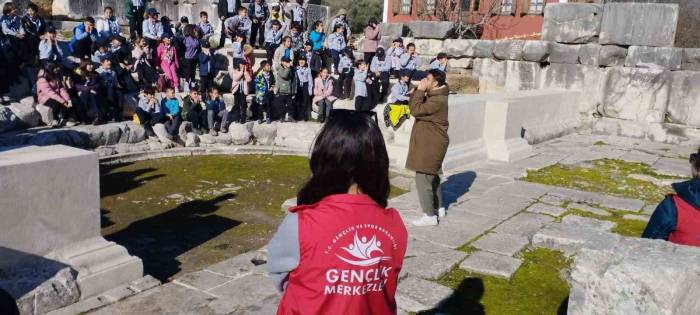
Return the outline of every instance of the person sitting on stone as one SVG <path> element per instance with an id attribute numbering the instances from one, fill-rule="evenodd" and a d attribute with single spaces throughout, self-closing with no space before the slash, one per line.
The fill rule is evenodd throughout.
<path id="1" fill-rule="evenodd" d="M 238 10 L 238 15 L 228 18 L 224 21 L 226 36 L 233 41 L 236 34 L 242 34 L 244 38 L 249 38 L 252 22 L 248 16 L 248 12 L 246 8 L 240 7 Z M 224 47 L 224 43 L 220 43 L 220 47 Z"/>
<path id="2" fill-rule="evenodd" d="M 370 114 L 349 110 L 335 110 L 316 139 L 310 161 L 311 176 L 298 193 L 296 207 L 292 207 L 268 245 L 268 257 L 267 270 L 275 286 L 283 292 L 276 314 L 395 314 L 397 309 L 395 295 L 399 275 L 401 271 L 408 240 L 407 231 L 397 210 L 387 207 L 390 186 L 388 176 L 389 160 L 381 131 Z"/>
<path id="3" fill-rule="evenodd" d="M 59 66 L 50 62 L 46 67 L 39 72 L 38 79 L 36 85 L 38 102 L 52 109 L 53 114 L 56 119 L 51 120 L 50 127 L 71 126 L 76 125 L 72 119 L 72 102 L 69 94 L 62 80 L 61 70 Z"/>
<path id="4" fill-rule="evenodd" d="M 137 108 L 136 109 L 136 114 L 140 123 L 145 129 L 147 137 L 155 137 L 155 134 L 152 128 L 154 125 L 161 122 L 163 118 L 161 112 L 160 100 L 157 98 L 154 87 L 149 86 L 144 88 L 142 95 L 139 99 Z"/>
<path id="5" fill-rule="evenodd" d="M 104 8 L 104 16 L 96 20 L 96 29 L 98 33 L 98 43 L 105 43 L 109 41 L 114 37 L 118 37 L 122 39 L 124 38 L 121 36 L 120 27 L 116 18 L 113 13 L 113 8 L 108 6 Z"/>
<path id="6" fill-rule="evenodd" d="M 219 134 L 216 130 L 220 128 L 221 124 L 221 118 L 227 114 L 224 102 L 220 99 L 218 88 L 213 86 L 208 89 L 207 94 L 207 99 L 205 102 L 207 113 L 207 127 L 209 130 L 209 134 L 213 136 L 217 136 Z"/>
<path id="7" fill-rule="evenodd" d="M 26 56 L 28 49 L 27 45 L 25 41 L 27 35 L 21 19 L 18 15 L 18 10 L 16 5 L 11 0 L 3 4 L 2 18 L 0 16 L 0 24 L 3 34 L 8 40 L 12 48 L 14 48 L 14 52 L 18 59 L 18 64 Z"/>
<path id="8" fill-rule="evenodd" d="M 177 137 L 181 120 L 182 120 L 180 112 L 180 103 L 179 99 L 175 95 L 175 91 L 173 87 L 168 87 L 165 93 L 165 97 L 161 101 L 161 112 L 163 116 L 163 121 L 167 131 L 171 138 Z"/>
<path id="9" fill-rule="evenodd" d="M 95 20 L 91 17 L 86 17 L 82 22 L 73 29 L 73 36 L 69 45 L 69 47 L 73 55 L 81 59 L 91 56 L 93 45 L 97 42 L 98 36 L 97 30 L 94 28 Z"/>
<path id="10" fill-rule="evenodd" d="M 417 54 L 415 44 L 410 42 L 406 47 L 406 51 L 401 56 L 399 60 L 400 71 L 410 71 L 412 79 L 422 79 L 425 75 L 420 71 L 416 69 L 421 65 L 421 61 Z"/>
<path id="11" fill-rule="evenodd" d="M 98 101 L 99 76 L 95 70 L 94 64 L 89 60 L 83 60 L 79 67 L 75 68 L 73 78 L 75 89 L 77 92 L 81 110 L 76 110 L 76 114 L 81 121 L 85 122 L 89 122 L 88 113 L 92 114 L 92 124 L 97 125 L 101 123 L 102 114 L 100 111 Z"/>
<path id="12" fill-rule="evenodd" d="M 695 246 L 700 246 L 700 150 L 690 155 L 690 162 L 692 179 L 684 182 L 672 184 L 675 194 L 669 194 L 657 207 L 653 213 L 642 235 L 643 238 L 658 239 L 666 240 L 677 244 Z"/>
<path id="13" fill-rule="evenodd" d="M 440 52 L 442 53 L 438 53 L 437 57 L 433 59 L 429 65 L 429 69 L 433 69 L 438 70 L 445 72 L 447 72 L 448 63 L 449 59 L 446 53 Z"/>
<path id="14" fill-rule="evenodd" d="M 110 113 L 111 122 L 118 122 L 122 120 L 122 109 L 120 100 L 120 96 L 122 87 L 119 83 L 116 72 L 112 68 L 112 61 L 108 56 L 104 56 L 100 61 L 100 65 L 96 72 L 98 73 L 100 81 L 99 96 L 98 98 L 103 107 L 102 111 L 106 113 Z"/>
<path id="15" fill-rule="evenodd" d="M 60 47 L 56 38 L 56 29 L 51 25 L 46 28 L 46 32 L 43 37 L 43 38 L 39 43 L 39 60 L 41 65 L 44 66 L 48 63 L 55 63 L 59 64 L 63 62 L 64 54 Z"/>
<path id="16" fill-rule="evenodd" d="M 159 12 L 154 8 L 149 8 L 147 12 L 148 18 L 144 20 L 142 24 L 142 28 L 143 38 L 145 38 L 146 42 L 151 49 L 154 50 L 160 41 L 164 33 L 164 29 L 159 18 Z"/>
<path id="17" fill-rule="evenodd" d="M 183 118 L 183 121 L 190 122 L 194 133 L 201 135 L 202 133 L 201 129 L 205 123 L 206 118 L 206 114 L 205 105 L 202 99 L 199 88 L 195 86 L 189 90 L 188 95 L 183 98 L 182 107 L 181 113 Z"/>
<path id="18" fill-rule="evenodd" d="M 333 110 L 333 104 L 337 98 L 333 95 L 334 83 L 332 76 L 330 76 L 328 68 L 321 68 L 319 73 L 315 80 L 313 86 L 313 95 L 312 105 L 317 107 L 318 118 L 319 122 L 324 123 L 329 116 L 331 111 Z"/>
<path id="19" fill-rule="evenodd" d="M 390 101 L 393 104 L 408 104 L 412 91 L 410 87 L 410 72 L 401 72 L 399 76 L 399 81 L 393 86 L 391 90 Z"/>

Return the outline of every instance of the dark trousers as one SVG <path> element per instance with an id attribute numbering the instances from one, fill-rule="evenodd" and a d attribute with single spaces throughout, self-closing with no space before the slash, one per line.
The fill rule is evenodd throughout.
<path id="1" fill-rule="evenodd" d="M 221 32 L 219 45 L 220 46 L 216 48 L 223 48 L 224 46 L 227 32 L 224 25 L 224 21 L 222 20 L 220 21 L 221 27 Z M 226 17 L 224 18 L 228 18 L 231 17 L 235 15 L 235 13 L 227 13 Z"/>
<path id="2" fill-rule="evenodd" d="M 183 74 L 183 78 L 190 84 L 195 81 L 195 75 L 196 73 L 195 68 L 197 64 L 197 63 L 196 59 L 192 59 L 184 58 L 182 60 L 182 67 L 181 67 Z"/>
<path id="3" fill-rule="evenodd" d="M 338 90 L 337 97 L 344 99 L 348 99 L 352 98 L 351 91 L 353 79 L 354 74 L 352 70 L 351 71 L 344 73 L 339 74 L 338 86 Z"/>
<path id="4" fill-rule="evenodd" d="M 355 99 L 355 110 L 358 111 L 368 111 L 370 108 L 370 98 L 365 96 L 356 96 Z"/>
<path id="5" fill-rule="evenodd" d="M 380 90 L 378 95 L 377 103 L 382 103 L 386 102 L 387 98 L 388 95 L 390 91 L 389 72 L 381 72 L 379 78 L 379 82 L 378 86 Z"/>
<path id="6" fill-rule="evenodd" d="M 264 42 L 264 36 L 265 28 L 264 23 L 265 22 L 261 21 L 258 23 L 253 23 L 251 27 L 250 42 L 249 44 L 255 46 L 255 45 L 259 46 L 263 46 Z M 256 42 L 257 39 L 257 44 Z"/>
<path id="7" fill-rule="evenodd" d="M 266 44 L 265 42 L 266 56 L 267 60 L 270 65 L 272 65 L 272 61 L 273 59 L 275 50 L 279 47 L 279 44 L 278 44 L 267 42 Z"/>
<path id="8" fill-rule="evenodd" d="M 308 82 L 304 83 L 300 83 L 299 88 L 298 86 L 295 102 L 295 112 L 297 120 L 302 120 L 306 121 L 310 118 L 311 102 L 311 97 L 309 93 L 309 83 Z"/>
<path id="9" fill-rule="evenodd" d="M 165 121 L 164 124 L 167 131 L 170 135 L 174 136 L 174 137 L 178 135 L 179 127 L 182 120 L 181 116 L 182 115 L 178 114 L 171 117 L 165 117 Z"/>
<path id="10" fill-rule="evenodd" d="M 340 72 L 340 71 L 338 68 L 338 63 L 339 65 L 341 51 L 332 49 L 328 50 L 330 51 L 331 59 L 332 59 L 335 71 Z"/>
<path id="11" fill-rule="evenodd" d="M 268 92 L 268 94 L 264 97 L 263 98 L 262 102 L 255 102 L 256 108 L 256 117 L 259 119 L 263 119 L 263 112 L 267 114 L 267 118 L 272 118 L 272 96 L 270 92 Z"/>
<path id="12" fill-rule="evenodd" d="M 185 121 L 187 121 L 191 123 L 193 128 L 197 129 L 204 128 L 202 127 L 207 124 L 205 122 L 206 120 L 206 111 L 205 111 L 200 108 L 197 109 L 199 110 L 191 110 L 187 113 L 185 117 Z"/>
<path id="13" fill-rule="evenodd" d="M 131 38 L 134 39 L 138 36 L 142 36 L 142 27 L 144 12 L 144 7 L 142 6 L 140 7 L 132 7 L 131 13 L 131 17 L 129 20 L 129 25 Z"/>
<path id="14" fill-rule="evenodd" d="M 317 101 L 316 103 L 318 106 L 318 114 L 319 120 L 320 122 L 324 122 L 328 117 L 333 109 L 333 102 L 327 99 L 327 98 Z"/>
<path id="15" fill-rule="evenodd" d="M 293 118 L 295 113 L 295 107 L 293 103 L 293 95 L 287 94 L 278 94 L 275 99 L 281 115 L 280 119 L 285 119 L 284 114 L 287 114 L 291 118 Z"/>
<path id="16" fill-rule="evenodd" d="M 234 112 L 236 113 L 236 117 L 234 117 L 234 121 L 238 121 L 242 124 L 246 122 L 247 116 L 247 108 L 246 97 L 242 91 L 242 87 L 239 86 L 239 90 L 234 94 Z"/>
<path id="17" fill-rule="evenodd" d="M 92 54 L 92 48 L 93 44 L 92 39 L 88 36 L 84 38 L 84 39 L 76 41 L 75 44 L 74 56 L 80 58 L 80 59 L 89 58 Z"/>
<path id="18" fill-rule="evenodd" d="M 136 109 L 136 115 L 138 116 L 140 123 L 148 133 L 153 134 L 153 128 L 152 130 L 153 125 L 161 122 L 163 117 L 161 113 L 145 112 L 142 108 L 138 107 Z"/>
<path id="19" fill-rule="evenodd" d="M 376 54 L 376 52 L 364 52 L 364 56 L 363 60 L 369 65 L 370 64 L 372 59 Z"/>
<path id="20" fill-rule="evenodd" d="M 122 110 L 121 105 L 119 101 L 119 94 L 115 87 L 102 87 L 100 90 L 99 97 L 102 104 L 102 112 L 106 113 L 110 113 L 113 120 L 121 120 L 122 116 Z"/>
<path id="21" fill-rule="evenodd" d="M 200 92 L 203 97 L 208 97 L 207 92 L 210 87 L 212 87 L 213 83 L 213 76 L 211 75 L 203 75 L 205 76 L 200 76 Z"/>
<path id="22" fill-rule="evenodd" d="M 66 119 L 70 116 L 71 112 L 71 109 L 53 99 L 50 99 L 43 104 L 53 109 L 54 117 L 60 120 L 61 119 Z"/>

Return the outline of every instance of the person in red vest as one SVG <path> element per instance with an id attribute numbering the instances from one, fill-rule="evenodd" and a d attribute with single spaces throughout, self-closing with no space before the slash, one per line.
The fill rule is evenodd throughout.
<path id="1" fill-rule="evenodd" d="M 277 314 L 396 314 L 397 308 L 395 298 L 397 283 L 407 245 L 407 232 L 399 213 L 394 209 L 386 208 L 390 189 L 388 176 L 389 160 L 382 135 L 377 124 L 369 113 L 346 110 L 334 110 L 315 141 L 310 161 L 311 177 L 297 195 L 298 206 L 291 208 L 268 246 L 268 271 L 278 289 L 283 292 Z"/>
<path id="2" fill-rule="evenodd" d="M 658 239 L 663 239 L 678 244 L 696 246 L 700 246 L 700 150 L 696 153 L 690 154 L 690 159 L 692 179 L 684 182 L 671 184 L 676 193 L 668 195 L 657 207 L 653 213 L 642 235 L 643 238 Z"/>

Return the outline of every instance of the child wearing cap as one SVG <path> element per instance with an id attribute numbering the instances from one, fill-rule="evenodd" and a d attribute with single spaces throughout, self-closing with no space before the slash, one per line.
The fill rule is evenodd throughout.
<path id="1" fill-rule="evenodd" d="M 143 37 L 146 38 L 149 47 L 154 48 L 158 43 L 163 35 L 164 31 L 163 26 L 158 18 L 159 12 L 154 8 L 149 8 L 147 12 L 148 16 L 148 19 L 144 20 L 142 25 L 142 29 Z"/>
<path id="2" fill-rule="evenodd" d="M 169 34 L 165 34 L 161 42 L 157 48 L 156 55 L 161 69 L 165 75 L 169 80 L 171 85 L 174 89 L 176 93 L 179 91 L 179 78 L 177 73 L 179 66 L 178 58 L 177 53 L 175 48 L 172 44 L 171 38 Z"/>

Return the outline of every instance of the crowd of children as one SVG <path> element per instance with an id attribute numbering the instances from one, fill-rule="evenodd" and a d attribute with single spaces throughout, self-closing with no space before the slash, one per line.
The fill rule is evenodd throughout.
<path id="1" fill-rule="evenodd" d="M 0 38 L 0 67 L 6 75 L 0 75 L 0 94 L 6 92 L 12 77 L 27 68 L 38 69 L 34 89 L 38 102 L 52 109 L 55 117 L 52 126 L 69 126 L 81 123 L 98 124 L 107 121 L 120 121 L 123 117 L 123 94 L 139 95 L 134 119 L 145 127 L 149 136 L 155 135 L 152 126 L 162 122 L 171 137 L 176 137 L 181 121 L 190 121 L 194 132 L 215 134 L 227 131 L 230 123 L 244 123 L 250 119 L 270 123 L 276 119 L 287 122 L 311 119 L 311 111 L 317 112 L 319 121 L 324 123 L 337 99 L 354 99 L 356 110 L 372 110 L 377 104 L 388 101 L 403 103 L 411 92 L 410 79 L 421 79 L 420 62 L 413 43 L 404 46 L 400 37 L 387 49 L 372 43 L 364 45 L 364 60 L 356 60 L 351 42 L 351 29 L 345 10 L 341 9 L 326 29 L 322 20 L 307 26 L 304 0 L 297 0 L 294 6 L 286 1 L 267 3 L 263 0 L 254 0 L 245 7 L 229 8 L 222 20 L 222 37 L 216 47 L 211 47 L 210 40 L 215 33 L 207 12 L 200 12 L 198 23 L 190 23 L 185 16 L 174 22 L 148 6 L 149 0 L 125 0 L 126 15 L 129 19 L 131 32 L 125 35 L 117 22 L 113 8 L 105 7 L 103 16 L 98 18 L 88 17 L 72 29 L 72 36 L 66 50 L 57 40 L 56 29 L 39 17 L 37 6 L 30 3 L 25 14 L 21 16 L 16 5 L 9 1 L 3 5 Z M 229 69 L 216 69 L 214 49 L 223 49 L 231 58 Z M 379 24 L 371 17 L 364 33 L 379 39 Z M 252 53 L 255 48 L 265 48 L 266 57 L 255 70 Z M 447 70 L 447 57 L 442 53 L 430 65 L 431 69 Z M 231 92 L 233 103 L 227 105 L 222 96 L 223 91 Z M 390 89 L 389 81 L 391 76 L 401 79 Z M 218 80 L 222 70 L 230 80 Z"/>

